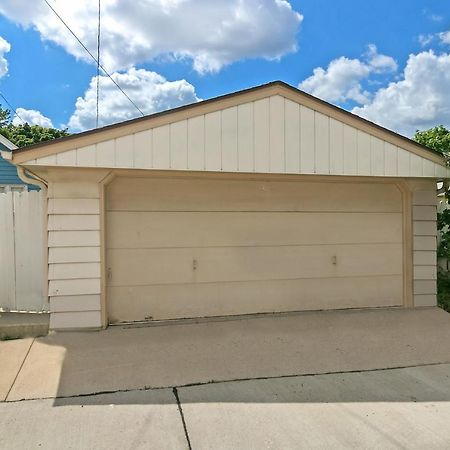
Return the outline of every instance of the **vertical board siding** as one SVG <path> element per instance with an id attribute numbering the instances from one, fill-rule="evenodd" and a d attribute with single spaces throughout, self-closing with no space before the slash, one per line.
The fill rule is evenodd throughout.
<path id="1" fill-rule="evenodd" d="M 371 150 L 370 135 L 359 130 L 357 132 L 357 175 L 371 175 Z"/>
<path id="2" fill-rule="evenodd" d="M 397 170 L 398 166 L 398 159 L 397 152 L 398 154 L 397 147 L 389 143 L 384 142 L 384 170 L 383 174 L 386 176 L 396 176 L 398 172 Z M 431 162 L 430 160 L 431 164 L 434 164 Z"/>
<path id="3" fill-rule="evenodd" d="M 116 167 L 115 154 L 115 140 L 109 140 L 96 144 L 97 164 L 98 167 Z"/>
<path id="4" fill-rule="evenodd" d="M 222 152 L 221 145 L 221 111 L 216 112 L 205 115 L 205 169 L 212 171 L 221 169 Z"/>
<path id="5" fill-rule="evenodd" d="M 238 139 L 237 130 L 237 123 L 238 119 L 237 114 L 237 107 L 224 109 L 221 113 L 222 125 L 222 146 L 221 144 L 222 152 L 222 170 L 227 172 L 236 171 L 237 169 L 238 161 L 237 154 L 238 150 L 237 137 Z"/>
<path id="6" fill-rule="evenodd" d="M 300 106 L 296 103 L 287 99 L 285 102 L 285 151 L 286 173 L 299 173 L 300 169 Z"/>
<path id="7" fill-rule="evenodd" d="M 188 165 L 187 133 L 188 133 L 187 120 L 184 120 L 170 125 L 170 145 L 171 163 L 171 167 L 175 169 L 186 169 Z"/>
<path id="8" fill-rule="evenodd" d="M 315 173 L 327 174 L 330 173 L 330 157 L 329 134 L 330 128 L 329 117 L 322 114 L 315 112 Z"/>
<path id="9" fill-rule="evenodd" d="M 254 144 L 255 148 L 254 153 L 254 166 L 255 172 L 269 172 L 270 167 L 269 128 L 270 117 L 269 112 L 269 99 L 264 99 L 254 102 L 254 133 L 255 139 Z"/>
<path id="10" fill-rule="evenodd" d="M 412 211 L 413 225 L 413 253 L 414 285 L 413 289 L 414 299 L 414 306 L 418 307 L 423 306 L 436 306 L 437 302 L 436 298 L 437 254 L 436 250 L 437 246 L 437 229 L 436 220 L 437 200 L 435 187 L 433 182 L 429 182 L 429 186 L 425 186 L 425 190 L 417 190 L 413 192 L 413 207 Z"/>
<path id="11" fill-rule="evenodd" d="M 5 310 L 22 311 L 42 311 L 47 310 L 47 301 L 44 297 L 43 282 L 44 278 L 43 261 L 43 197 L 44 193 L 35 191 L 13 192 L 0 193 L 0 308 Z"/>
<path id="12" fill-rule="evenodd" d="M 89 146 L 76 149 L 76 157 L 77 165 L 80 166 L 96 166 L 96 154 L 97 156 L 96 147 L 93 145 Z"/>
<path id="13" fill-rule="evenodd" d="M 315 172 L 315 157 L 314 153 L 315 145 L 315 122 L 314 111 L 301 105 L 300 110 L 300 162 L 301 172 L 307 174 L 311 174 Z"/>
<path id="14" fill-rule="evenodd" d="M 100 192 L 98 183 L 81 181 L 75 182 L 51 182 L 48 191 L 48 272 L 51 319 L 50 324 L 51 328 L 101 327 L 100 303 L 99 298 L 101 287 L 100 252 Z M 126 152 L 116 146 L 116 157 L 120 157 L 123 165 L 132 166 L 136 164 L 136 157 L 148 164 L 150 159 L 150 135 L 144 131 L 137 139 L 130 137 L 125 140 L 116 140 L 126 147 L 139 143 L 140 149 Z M 118 155 L 122 150 L 125 155 Z"/>
<path id="15" fill-rule="evenodd" d="M 372 136 L 370 138 L 371 166 L 371 172 L 373 175 L 377 175 L 381 176 L 384 175 L 385 160 L 384 145 L 384 141 L 381 140 Z"/>
<path id="16" fill-rule="evenodd" d="M 285 164 L 285 132 L 284 125 L 285 115 L 284 98 L 280 96 L 272 96 L 270 99 L 270 111 L 269 134 L 269 148 L 270 158 L 269 162 L 270 172 L 279 173 L 283 173 L 286 171 Z"/>
<path id="17" fill-rule="evenodd" d="M 330 118 L 330 136 L 329 140 L 330 146 L 330 173 L 334 174 L 339 175 L 344 173 L 344 137 L 343 124 L 335 119 Z"/>
<path id="18" fill-rule="evenodd" d="M 166 125 L 154 129 L 152 134 L 153 138 L 152 146 L 153 150 L 153 158 L 152 167 L 158 169 L 170 168 L 170 125 Z"/>
<path id="19" fill-rule="evenodd" d="M 77 164 L 77 157 L 76 150 L 69 150 L 71 151 L 64 152 L 56 155 L 56 163 L 57 165 L 68 166 L 76 166 Z"/>
<path id="20" fill-rule="evenodd" d="M 200 116 L 188 120 L 188 164 L 187 168 L 190 170 L 198 170 L 196 171 L 204 170 L 205 166 L 205 161 L 204 152 L 205 148 L 204 135 L 204 116 Z"/>
<path id="21" fill-rule="evenodd" d="M 357 130 L 344 124 L 344 173 L 350 175 L 357 175 L 357 167 L 358 157 L 357 153 L 358 151 Z"/>
<path id="22" fill-rule="evenodd" d="M 249 173 L 273 173 L 409 177 L 449 177 L 450 173 L 447 168 L 389 143 L 280 95 L 273 96 L 186 119 L 92 145 L 37 159 L 26 164 L 59 165 L 66 166 L 208 171 L 242 172 Z"/>
<path id="23" fill-rule="evenodd" d="M 134 165 L 133 157 L 134 153 L 133 147 L 134 143 L 133 135 L 127 135 L 129 136 L 124 136 L 116 139 L 115 146 L 115 160 L 118 167 L 128 168 L 132 168 Z"/>
<path id="24" fill-rule="evenodd" d="M 253 122 L 253 104 L 251 103 L 238 106 L 238 163 L 239 171 L 244 172 L 254 172 L 254 142 L 253 129 L 254 131 Z"/>
<path id="25" fill-rule="evenodd" d="M 152 130 L 145 130 L 147 131 L 140 132 L 133 135 L 134 139 L 133 145 L 134 161 L 134 168 L 151 168 L 152 154 Z"/>

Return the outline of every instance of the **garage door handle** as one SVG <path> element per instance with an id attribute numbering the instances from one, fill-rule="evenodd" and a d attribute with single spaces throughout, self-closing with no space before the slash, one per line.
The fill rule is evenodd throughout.
<path id="1" fill-rule="evenodd" d="M 112 280 L 112 270 L 111 268 L 107 268 L 107 278 L 108 280 Z"/>
<path id="2" fill-rule="evenodd" d="M 193 259 L 192 266 L 192 268 L 194 271 L 197 270 L 198 266 L 198 263 L 196 259 Z"/>

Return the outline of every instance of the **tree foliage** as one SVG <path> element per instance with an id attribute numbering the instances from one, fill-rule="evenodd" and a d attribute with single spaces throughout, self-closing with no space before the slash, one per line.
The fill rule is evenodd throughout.
<path id="1" fill-rule="evenodd" d="M 439 125 L 435 127 L 424 131 L 416 131 L 414 138 L 415 141 L 446 156 L 450 155 L 450 131 L 442 125 Z"/>
<path id="2" fill-rule="evenodd" d="M 38 125 L 31 125 L 27 123 L 19 125 L 13 125 L 11 117 L 11 113 L 8 109 L 3 109 L 0 104 L 0 133 L 18 147 L 23 147 L 37 143 L 55 139 L 69 135 L 67 129 L 60 130 L 59 129 L 43 127 Z"/>
<path id="3" fill-rule="evenodd" d="M 450 160 L 450 131 L 442 125 L 427 130 L 421 131 L 417 131 L 414 138 L 417 142 L 443 154 L 448 164 Z M 443 258 L 450 259 L 450 209 L 445 208 L 437 214 L 437 227 L 439 231 L 439 243 L 437 251 L 438 258 Z M 439 268 L 438 273 L 437 285 L 438 291 L 438 303 L 444 309 L 450 312 L 450 273 Z M 445 186 L 444 193 L 445 195 L 444 199 L 448 204 L 449 194 L 449 189 Z"/>

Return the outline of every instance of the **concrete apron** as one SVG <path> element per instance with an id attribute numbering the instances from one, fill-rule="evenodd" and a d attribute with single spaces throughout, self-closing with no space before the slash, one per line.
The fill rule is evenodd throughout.
<path id="1" fill-rule="evenodd" d="M 173 325 L 127 329 L 113 328 L 99 332 L 59 333 L 35 340 L 13 384 L 9 388 L 8 401 L 75 396 L 95 393 L 179 386 L 220 381 L 357 371 L 425 365 L 450 362 L 450 315 L 437 308 L 412 310 L 382 310 L 317 312 L 231 321 Z"/>

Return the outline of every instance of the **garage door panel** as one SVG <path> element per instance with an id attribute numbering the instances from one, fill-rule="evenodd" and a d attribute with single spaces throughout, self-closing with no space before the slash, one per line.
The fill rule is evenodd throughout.
<path id="1" fill-rule="evenodd" d="M 111 322 L 144 320 L 150 318 L 155 320 L 194 317 L 236 315 L 258 312 L 275 312 L 309 310 L 400 306 L 402 293 L 402 275 L 390 276 L 312 279 L 247 282 L 164 285 L 124 287 L 110 287 L 108 298 Z"/>
<path id="2" fill-rule="evenodd" d="M 116 178 L 106 189 L 106 262 L 108 270 L 107 289 L 108 314 L 112 322 L 228 315 L 282 311 L 390 306 L 400 306 L 403 301 L 403 279 L 404 227 L 402 195 L 395 183 L 314 179 L 318 181 L 287 181 L 278 179 L 166 178 L 159 176 L 152 178 Z"/>
<path id="3" fill-rule="evenodd" d="M 220 282 L 227 281 L 262 280 L 331 277 L 340 277 L 401 274 L 402 268 L 402 259 L 401 244 L 357 244 L 351 245 L 272 246 L 262 247 L 230 247 L 167 249 L 110 249 L 107 256 L 112 276 L 109 282 L 111 286 L 126 286 L 155 284 Z"/>
<path id="4" fill-rule="evenodd" d="M 401 212 L 401 194 L 398 188 L 393 184 L 322 182 L 255 181 L 161 178 L 125 178 L 119 177 L 107 187 L 106 211 L 338 211 L 349 212 L 353 211 L 384 212 Z"/>
<path id="5" fill-rule="evenodd" d="M 107 248 L 114 248 L 203 247 L 224 246 L 296 245 L 307 244 L 384 243 L 402 243 L 402 215 L 398 213 L 319 213 L 237 212 L 108 212 L 107 217 Z"/>

